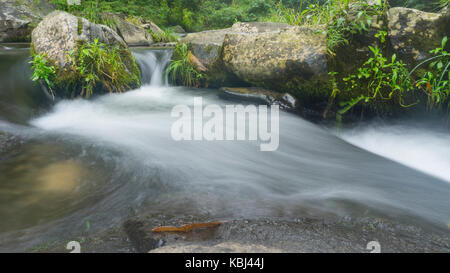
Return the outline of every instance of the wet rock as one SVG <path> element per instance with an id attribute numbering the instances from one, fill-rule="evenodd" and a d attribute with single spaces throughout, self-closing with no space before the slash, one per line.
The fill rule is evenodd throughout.
<path id="1" fill-rule="evenodd" d="M 0 12 L 0 42 L 29 42 L 31 39 L 30 35 L 33 29 L 53 8 L 47 1 L 41 0 L 37 1 L 31 0 L 15 1 L 17 0 L 1 0 L 0 3 L 1 7 Z"/>
<path id="2" fill-rule="evenodd" d="M 7 158 L 7 154 L 22 143 L 22 140 L 21 140 L 17 137 L 7 133 L 0 131 L 0 161 Z"/>
<path id="3" fill-rule="evenodd" d="M 445 36 L 450 36 L 450 15 L 447 8 L 440 13 L 433 13 L 425 12 L 414 9 L 399 7 L 389 9 L 387 14 L 388 22 L 388 32 L 391 45 L 394 52 L 405 62 L 412 66 L 432 56 L 429 51 L 441 45 L 442 38 Z"/>
<path id="4" fill-rule="evenodd" d="M 224 87 L 220 89 L 220 97 L 227 99 L 233 99 L 241 101 L 246 101 L 265 104 L 272 105 L 270 104 L 275 104 L 279 105 L 281 109 L 294 111 L 298 106 L 297 101 L 293 96 L 288 93 L 284 93 L 284 94 L 257 87 L 237 88 Z"/>
<path id="5" fill-rule="evenodd" d="M 169 42 L 167 43 L 158 43 L 152 44 L 152 47 L 174 47 L 176 46 L 176 42 Z"/>
<path id="6" fill-rule="evenodd" d="M 163 241 L 159 239 L 153 237 L 151 231 L 145 224 L 145 223 L 140 220 L 136 219 L 128 219 L 123 225 L 124 230 L 135 249 L 139 252 L 144 253 L 159 247 L 163 245 Z"/>
<path id="7" fill-rule="evenodd" d="M 113 30 L 118 33 L 129 46 L 148 46 L 154 43 L 152 36 L 146 29 L 140 26 L 135 25 L 127 21 L 124 16 L 107 12 L 105 12 L 101 15 L 104 21 L 109 22 L 108 25 L 110 25 Z M 151 24 L 149 27 L 151 28 Z"/>

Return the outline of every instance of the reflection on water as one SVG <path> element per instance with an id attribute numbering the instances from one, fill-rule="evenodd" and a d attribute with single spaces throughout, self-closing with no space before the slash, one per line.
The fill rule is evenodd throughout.
<path id="1" fill-rule="evenodd" d="M 75 204 L 80 195 L 84 183 L 97 178 L 86 171 L 87 167 L 77 159 L 67 159 L 63 147 L 47 144 L 29 143 L 19 148 L 21 152 L 7 160 L 3 160 L 0 165 L 0 215 L 9 221 L 0 221 L 0 231 L 7 231 L 32 226 L 41 222 L 64 216 L 75 210 L 67 204 Z"/>
<path id="2" fill-rule="evenodd" d="M 59 194 L 69 194 L 76 189 L 78 181 L 82 179 L 83 171 L 81 164 L 79 162 L 72 160 L 65 160 L 67 161 L 57 162 L 49 165 L 42 169 L 38 175 L 37 179 L 41 185 L 39 186 L 42 191 Z"/>

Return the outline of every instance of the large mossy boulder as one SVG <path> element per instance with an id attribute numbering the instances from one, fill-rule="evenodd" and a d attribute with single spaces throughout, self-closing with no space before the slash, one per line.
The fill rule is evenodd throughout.
<path id="1" fill-rule="evenodd" d="M 226 34 L 223 45 L 223 62 L 226 68 L 240 79 L 254 86 L 258 86 L 281 92 L 290 92 L 298 98 L 303 103 L 313 104 L 325 100 L 329 96 L 327 58 L 327 46 L 326 37 L 321 30 L 307 27 L 291 26 L 281 24 L 259 23 L 242 23 L 232 28 L 242 30 Z"/>
<path id="2" fill-rule="evenodd" d="M 309 80 L 313 77 L 320 77 L 327 74 L 327 62 L 326 39 L 325 35 L 318 33 L 313 29 L 305 27 L 292 26 L 276 31 L 270 31 L 262 32 L 255 30 L 255 32 L 240 32 L 230 33 L 225 36 L 223 47 L 223 60 L 227 68 L 240 78 L 255 85 L 278 87 L 280 83 L 296 79 L 300 82 Z"/>
<path id="3" fill-rule="evenodd" d="M 303 87 L 317 89 L 326 77 L 327 73 L 326 52 L 326 37 L 315 30 L 280 23 L 260 22 L 253 22 L 249 23 L 236 23 L 231 28 L 201 32 L 189 34 L 180 41 L 188 44 L 191 51 L 206 69 L 206 86 L 248 86 L 253 85 L 265 87 L 279 91 L 295 89 L 299 90 Z"/>
<path id="4" fill-rule="evenodd" d="M 388 27 L 388 36 L 393 52 L 397 54 L 403 61 L 411 66 L 416 65 L 422 61 L 432 56 L 429 51 L 439 47 L 444 36 L 450 37 L 450 15 L 447 8 L 440 13 L 431 13 L 409 8 L 398 7 L 390 9 L 387 13 Z"/>
<path id="5" fill-rule="evenodd" d="M 285 24 L 275 23 L 264 23 L 255 22 L 253 23 L 236 23 L 230 28 L 215 30 L 204 31 L 195 33 L 191 33 L 185 36 L 180 42 L 189 44 L 191 51 L 202 63 L 206 67 L 210 67 L 217 59 L 221 57 L 221 52 L 226 34 L 233 33 L 260 33 L 267 32 L 278 31 L 289 26 Z"/>
<path id="6" fill-rule="evenodd" d="M 115 32 L 121 36 L 126 43 L 130 46 L 151 46 L 154 42 L 151 33 L 141 26 L 136 25 L 126 20 L 125 16 L 118 14 L 111 13 L 107 12 L 103 12 L 101 16 L 102 20 L 107 23 L 107 25 L 111 27 Z"/>
<path id="7" fill-rule="evenodd" d="M 31 39 L 30 35 L 33 29 L 42 19 L 46 15 L 54 9 L 46 0 L 24 0 L 20 1 L 16 0 L 0 0 L 0 42 L 29 42 Z"/>
<path id="8" fill-rule="evenodd" d="M 96 93 L 111 92 L 120 92 L 136 88 L 140 86 L 140 72 L 135 60 L 126 43 L 118 34 L 108 27 L 104 25 L 95 24 L 83 18 L 79 17 L 60 11 L 54 11 L 43 19 L 41 23 L 32 31 L 32 55 L 38 54 L 42 56 L 52 65 L 56 68 L 56 76 L 54 81 L 55 91 L 57 91 L 57 95 L 74 97 L 80 93 L 83 86 L 88 79 L 77 66 L 79 65 L 80 49 L 87 45 L 91 45 L 97 41 L 102 47 L 104 57 L 111 57 L 107 53 L 114 53 L 116 57 L 114 61 L 120 60 L 115 65 L 121 68 L 117 71 L 117 75 L 109 75 L 106 77 L 98 74 L 99 78 L 95 84 L 95 89 Z"/>

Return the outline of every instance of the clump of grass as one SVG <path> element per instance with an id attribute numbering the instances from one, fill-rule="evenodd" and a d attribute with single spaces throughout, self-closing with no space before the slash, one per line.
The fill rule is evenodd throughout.
<path id="1" fill-rule="evenodd" d="M 94 94 L 94 90 L 113 92 L 122 92 L 140 85 L 140 75 L 139 70 L 135 61 L 128 49 L 116 47 L 110 47 L 96 39 L 93 42 L 89 42 L 83 41 L 78 43 L 77 48 L 69 53 L 71 65 L 70 69 L 59 69 L 52 65 L 45 55 L 32 53 L 33 58 L 30 62 L 32 65 L 32 74 L 31 79 L 35 82 L 40 81 L 48 87 L 53 97 L 57 93 L 61 92 L 61 96 L 68 91 L 73 91 L 72 98 L 76 90 L 80 90 L 78 95 L 83 96 L 87 98 Z"/>
<path id="2" fill-rule="evenodd" d="M 189 58 L 190 53 L 187 44 L 183 43 L 177 45 L 174 50 L 174 59 L 171 63 L 166 71 L 166 77 L 170 77 L 172 82 L 181 84 L 188 87 L 199 86 L 203 75 L 196 70 L 195 66 L 191 62 Z"/>
<path id="3" fill-rule="evenodd" d="M 77 50 L 70 53 L 70 57 L 77 74 L 78 81 L 81 82 L 81 91 L 79 95 L 87 98 L 92 95 L 96 86 L 100 84 L 100 88 L 105 89 L 109 92 L 122 92 L 128 90 L 134 85 L 140 83 L 139 74 L 134 71 L 129 71 L 123 60 L 123 49 L 116 47 L 110 47 L 102 43 L 101 44 L 97 38 L 92 42 L 81 42 L 78 46 Z"/>

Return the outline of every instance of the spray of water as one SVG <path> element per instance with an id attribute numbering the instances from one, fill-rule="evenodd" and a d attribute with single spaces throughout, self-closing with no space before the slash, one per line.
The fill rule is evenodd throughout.
<path id="1" fill-rule="evenodd" d="M 374 125 L 369 128 L 353 130 L 344 133 L 343 138 L 347 141 L 357 146 L 405 165 L 441 179 L 450 182 L 450 136 L 446 133 L 442 133 L 430 130 L 420 129 L 416 127 L 396 126 L 378 126 Z"/>

